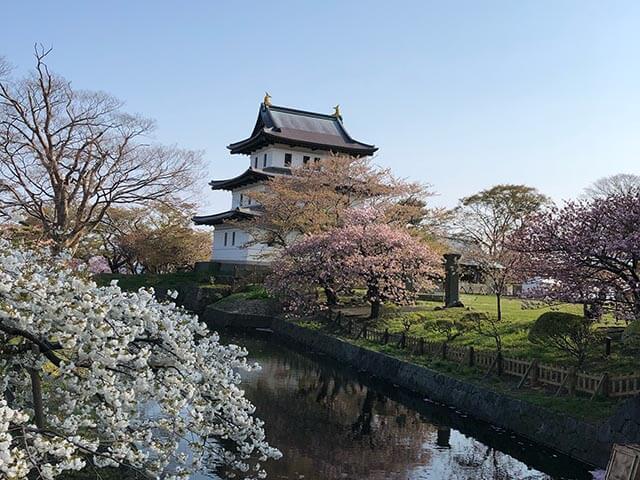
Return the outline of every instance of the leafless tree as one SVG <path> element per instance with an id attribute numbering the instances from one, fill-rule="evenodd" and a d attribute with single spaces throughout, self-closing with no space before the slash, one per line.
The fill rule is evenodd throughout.
<path id="1" fill-rule="evenodd" d="M 57 249 L 75 250 L 82 239 L 98 225 L 113 205 L 140 205 L 150 201 L 165 200 L 184 192 L 198 175 L 201 164 L 199 153 L 149 143 L 154 126 L 153 121 L 123 112 L 121 102 L 105 93 L 75 90 L 67 80 L 50 72 L 45 60 L 51 50 L 36 46 L 35 51 L 36 66 L 33 72 L 24 79 L 13 80 L 7 76 L 0 76 L 0 210 L 13 211 L 37 220 Z"/>
<path id="2" fill-rule="evenodd" d="M 595 182 L 585 189 L 585 196 L 589 198 L 607 197 L 612 195 L 627 194 L 631 192 L 640 190 L 640 175 L 624 173 L 621 173 L 610 176 L 601 178 L 595 181 Z"/>
<path id="3" fill-rule="evenodd" d="M 0 56 L 0 79 L 8 75 L 11 69 L 10 70 L 10 65 L 9 63 L 4 57 Z"/>

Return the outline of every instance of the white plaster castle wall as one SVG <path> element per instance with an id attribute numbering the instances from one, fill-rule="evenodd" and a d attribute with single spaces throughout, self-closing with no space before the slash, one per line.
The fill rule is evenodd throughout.
<path id="1" fill-rule="evenodd" d="M 273 255 L 278 250 L 262 244 L 245 246 L 250 239 L 249 234 L 241 229 L 238 225 L 220 225 L 215 227 L 212 246 L 212 261 L 249 264 L 269 264 Z M 285 168 L 285 154 L 289 152 L 292 156 L 292 167 L 297 167 L 303 165 L 305 155 L 309 157 L 309 162 L 313 163 L 317 159 L 321 160 L 329 155 L 329 152 L 300 148 L 293 148 L 283 145 L 273 145 L 260 149 L 249 156 L 250 166 L 258 170 L 270 167 Z M 264 184 L 255 184 L 232 190 L 231 209 L 246 208 L 257 205 L 254 199 L 249 203 L 251 191 L 264 189 Z M 224 244 L 224 232 L 227 232 L 227 245 Z M 234 245 L 232 245 L 232 233 L 236 232 Z M 241 194 L 243 201 L 241 205 Z"/>
<path id="2" fill-rule="evenodd" d="M 260 184 L 253 184 L 247 186 L 235 189 L 232 193 L 232 204 L 231 208 L 235 209 L 239 207 L 245 208 L 254 207 L 259 204 L 255 200 L 251 198 L 251 192 L 259 191 L 265 188 Z"/>
<path id="3" fill-rule="evenodd" d="M 267 147 L 256 151 L 249 157 L 250 161 L 250 166 L 255 169 L 260 170 L 264 168 L 270 167 L 272 163 L 272 147 Z"/>
<path id="4" fill-rule="evenodd" d="M 241 229 L 236 225 L 220 225 L 215 227 L 213 239 L 212 261 L 244 264 L 248 263 L 255 264 L 270 263 L 270 258 L 276 250 L 263 244 L 251 245 L 247 245 L 251 238 L 249 234 Z M 233 242 L 233 233 L 235 233 L 235 242 Z M 225 246 L 225 232 L 227 241 Z"/>
<path id="5" fill-rule="evenodd" d="M 274 167 L 285 168 L 285 154 L 288 153 L 292 154 L 292 166 L 295 167 L 303 165 L 304 157 L 308 156 L 311 163 L 317 158 L 321 159 L 327 156 L 329 152 L 300 148 L 294 148 L 283 145 L 273 145 L 261 149 L 255 152 L 249 157 L 250 165 L 252 168 L 260 170 L 268 167 Z M 264 160 L 266 154 L 266 167 Z"/>

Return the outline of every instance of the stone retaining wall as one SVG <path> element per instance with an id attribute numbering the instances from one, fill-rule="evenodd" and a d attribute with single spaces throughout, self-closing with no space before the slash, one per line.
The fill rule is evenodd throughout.
<path id="1" fill-rule="evenodd" d="M 204 287 L 194 284 L 187 284 L 173 289 L 178 292 L 178 298 L 175 300 L 177 304 L 184 306 L 187 310 L 189 310 L 200 315 L 204 312 L 207 306 L 220 300 L 231 293 L 231 286 Z M 156 287 L 155 292 L 157 298 L 163 300 L 167 299 L 167 292 L 169 289 L 162 287 Z"/>
<path id="2" fill-rule="evenodd" d="M 247 329 L 254 329 L 258 328 L 267 329 L 271 329 L 274 320 L 273 316 L 259 315 L 255 314 L 228 312 L 213 305 L 208 305 L 200 317 L 209 327 L 214 329 L 219 328 L 231 328 L 244 330 Z"/>
<path id="3" fill-rule="evenodd" d="M 277 338 L 310 351 L 324 354 L 337 361 L 393 384 L 425 396 L 434 401 L 445 403 L 465 412 L 478 419 L 518 434 L 535 442 L 569 455 L 579 460 L 605 469 L 613 443 L 640 443 L 640 396 L 622 402 L 614 414 L 606 420 L 596 424 L 551 411 L 546 409 L 472 383 L 465 382 L 428 368 L 403 361 L 385 354 L 359 347 L 335 337 L 316 331 L 303 328 L 277 317 L 228 312 L 210 305 L 201 317 L 213 328 L 227 327 L 244 329 L 269 328 Z"/>
<path id="4" fill-rule="evenodd" d="M 476 418 L 519 434 L 526 438 L 567 454 L 579 460 L 602 468 L 606 467 L 611 447 L 615 443 L 640 443 L 640 397 L 624 401 L 615 414 L 606 421 L 596 424 L 573 418 L 488 389 L 478 385 L 462 381 L 433 370 L 397 359 L 388 355 L 356 346 L 335 337 L 303 328 L 280 319 L 275 319 L 272 324 L 273 333 L 286 341 L 294 343 L 350 365 L 357 365 L 358 369 L 425 396 L 435 401 L 451 405 L 470 414 Z"/>

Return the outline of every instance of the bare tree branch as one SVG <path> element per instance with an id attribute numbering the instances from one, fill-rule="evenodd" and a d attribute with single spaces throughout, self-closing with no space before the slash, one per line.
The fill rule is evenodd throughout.
<path id="1" fill-rule="evenodd" d="M 45 60 L 51 49 L 35 46 L 36 67 L 26 79 L 12 81 L 6 75 L 7 68 L 0 60 L 0 209 L 17 211 L 37 220 L 58 249 L 76 249 L 82 238 L 95 229 L 113 205 L 144 205 L 151 201 L 166 200 L 174 197 L 192 186 L 201 166 L 200 153 L 149 143 L 155 122 L 139 116 L 123 113 L 121 102 L 104 93 L 74 90 L 67 80 L 50 72 Z"/>

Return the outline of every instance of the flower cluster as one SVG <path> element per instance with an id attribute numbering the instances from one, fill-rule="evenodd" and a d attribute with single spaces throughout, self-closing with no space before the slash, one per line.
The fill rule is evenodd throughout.
<path id="1" fill-rule="evenodd" d="M 533 293 L 554 300 L 589 304 L 597 308 L 604 306 L 613 307 L 616 315 L 627 320 L 640 319 L 640 193 L 631 192 L 575 202 L 568 202 L 561 208 L 555 208 L 533 215 L 513 238 L 510 247 L 522 254 L 520 268 L 524 277 L 545 279 Z"/>
<path id="2" fill-rule="evenodd" d="M 247 362 L 245 350 L 237 346 L 220 344 L 217 334 L 211 332 L 192 315 L 173 304 L 157 302 L 152 290 L 141 289 L 134 293 L 123 292 L 114 281 L 109 287 L 100 287 L 69 266 L 71 259 L 60 256 L 52 259 L 48 253 L 13 249 L 9 244 L 0 242 L 0 439 L 0 477 L 52 479 L 66 471 L 79 470 L 86 466 L 131 468 L 153 477 L 188 478 L 194 471 L 224 471 L 227 476 L 239 474 L 247 478 L 260 478 L 265 475 L 261 462 L 281 455 L 266 442 L 262 422 L 253 416 L 254 408 L 241 391 L 238 370 L 257 368 Z M 190 455 L 183 454 L 178 447 L 188 447 Z"/>
<path id="3" fill-rule="evenodd" d="M 105 257 L 101 256 L 93 256 L 87 260 L 87 265 L 88 269 L 92 274 L 109 273 L 113 273 Z"/>
<path id="4" fill-rule="evenodd" d="M 272 291 L 285 299 L 291 309 L 307 311 L 319 306 L 315 293 L 318 288 L 329 289 L 337 293 L 346 292 L 357 286 L 366 286 L 365 298 L 374 306 L 389 301 L 399 304 L 411 303 L 420 289 L 431 286 L 440 266 L 440 259 L 427 245 L 411 236 L 407 230 L 380 222 L 377 213 L 372 208 L 358 208 L 347 212 L 344 225 L 320 234 L 308 235 L 286 249 L 274 266 L 272 275 L 268 278 L 267 285 Z"/>

